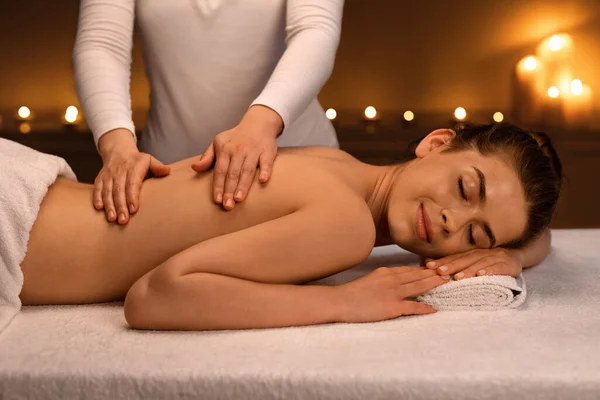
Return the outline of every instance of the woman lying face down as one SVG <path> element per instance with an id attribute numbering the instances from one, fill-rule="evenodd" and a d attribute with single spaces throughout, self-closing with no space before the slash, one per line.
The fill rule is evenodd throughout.
<path id="1" fill-rule="evenodd" d="M 143 329 L 238 329 L 316 324 L 330 322 L 367 322 L 436 311 L 432 307 L 408 300 L 447 282 L 451 274 L 457 279 L 483 273 L 518 275 L 523 267 L 538 263 L 548 251 L 549 237 L 546 233 L 560 190 L 562 167 L 547 137 L 542 134 L 530 134 L 509 124 L 469 127 L 457 132 L 437 129 L 419 142 L 406 162 L 391 166 L 368 166 L 339 150 L 323 148 L 283 149 L 277 159 L 277 167 L 267 186 L 255 181 L 246 200 L 227 213 L 211 199 L 211 175 L 192 171 L 192 159 L 173 164 L 171 176 L 145 182 L 140 198 L 144 205 L 125 227 L 111 224 L 89 206 L 92 187 L 58 178 L 42 202 L 23 263 L 24 284 L 20 297 L 24 304 L 74 304 L 125 299 L 125 316 L 131 327 Z M 365 260 L 374 245 L 394 244 L 426 257 L 437 258 L 431 268 L 398 267 L 378 269 L 352 282 L 335 287 L 300 285 L 347 269 Z"/>

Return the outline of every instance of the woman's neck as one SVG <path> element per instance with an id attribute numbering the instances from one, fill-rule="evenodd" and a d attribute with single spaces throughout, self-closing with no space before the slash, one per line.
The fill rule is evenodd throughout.
<path id="1" fill-rule="evenodd" d="M 383 166 L 370 166 L 368 174 L 365 174 L 368 184 L 369 189 L 365 199 L 370 210 L 376 227 L 376 239 L 375 246 L 379 246 L 393 244 L 390 234 L 388 219 L 388 207 L 390 194 L 393 186 L 393 182 L 397 180 L 398 175 L 401 174 L 404 168 L 404 163 L 399 165 Z"/>

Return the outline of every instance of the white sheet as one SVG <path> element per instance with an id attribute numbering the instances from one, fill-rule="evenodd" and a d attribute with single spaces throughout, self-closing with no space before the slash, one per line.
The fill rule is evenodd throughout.
<path id="1" fill-rule="evenodd" d="M 553 231 L 553 252 L 543 264 L 525 272 L 529 293 L 526 303 L 518 309 L 489 312 L 439 312 L 433 315 L 405 318 L 374 324 L 333 325 L 266 330 L 188 333 L 182 332 L 139 332 L 126 329 L 120 303 L 79 307 L 25 307 L 0 338 L 0 398 L 60 399 L 73 398 L 100 399 L 167 399 L 180 398 L 257 399 L 499 399 L 598 399 L 600 395 L 600 291 L 600 230 Z M 415 258 L 393 247 L 377 248 L 366 263 L 333 279 L 339 281 L 349 280 L 379 265 L 413 263 Z"/>

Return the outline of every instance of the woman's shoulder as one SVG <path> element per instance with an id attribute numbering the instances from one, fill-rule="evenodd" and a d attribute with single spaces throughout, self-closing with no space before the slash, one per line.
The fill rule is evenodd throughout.
<path id="1" fill-rule="evenodd" d="M 335 160 L 351 162 L 359 162 L 355 157 L 344 151 L 339 149 L 323 146 L 308 146 L 304 147 L 290 147 L 280 148 L 279 151 L 280 154 L 288 154 L 305 156 L 310 157 L 317 157 L 326 158 L 331 160 Z"/>

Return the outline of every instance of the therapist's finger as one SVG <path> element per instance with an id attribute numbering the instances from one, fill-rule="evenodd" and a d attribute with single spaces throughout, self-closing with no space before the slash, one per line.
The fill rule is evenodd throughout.
<path id="1" fill-rule="evenodd" d="M 128 175 L 126 185 L 126 195 L 129 211 L 132 214 L 136 212 L 139 208 L 140 203 L 139 200 L 140 192 L 143 180 L 147 172 L 147 168 L 142 164 L 137 164 L 134 168 Z"/>
<path id="2" fill-rule="evenodd" d="M 262 183 L 266 183 L 270 178 L 272 174 L 273 166 L 277 154 L 276 152 L 264 151 L 260 156 L 259 160 L 260 172 L 259 181 Z"/>
<path id="3" fill-rule="evenodd" d="M 199 160 L 192 164 L 192 168 L 197 172 L 203 172 L 208 170 L 213 164 L 215 156 L 214 141 L 213 141 L 205 152 L 200 155 Z"/>
<path id="4" fill-rule="evenodd" d="M 104 206 L 102 199 L 103 183 L 103 181 L 102 177 L 97 177 L 94 184 L 93 197 L 93 204 L 96 209 L 97 210 L 101 210 Z"/>
<path id="5" fill-rule="evenodd" d="M 234 197 L 234 192 L 238 185 L 241 174 L 241 170 L 245 159 L 245 155 L 239 153 L 232 155 L 230 161 L 224 188 L 223 199 L 223 205 L 226 210 L 230 210 L 234 208 L 235 204 Z"/>
<path id="6" fill-rule="evenodd" d="M 109 222 L 114 222 L 116 218 L 116 213 L 113 198 L 112 184 L 113 185 L 112 179 L 108 179 L 103 183 L 102 196 L 102 200 L 103 200 L 106 217 Z"/>
<path id="7" fill-rule="evenodd" d="M 216 155 L 217 159 L 214 169 L 213 174 L 213 193 L 214 201 L 219 204 L 222 204 L 223 200 L 223 196 L 225 181 L 230 162 L 230 157 L 227 152 L 223 151 Z"/>
<path id="8" fill-rule="evenodd" d="M 246 197 L 249 191 L 255 176 L 256 171 L 257 167 L 258 158 L 255 154 L 251 154 L 247 156 L 241 169 L 241 174 L 234 198 L 238 202 L 243 201 Z"/>
<path id="9" fill-rule="evenodd" d="M 113 180 L 113 199 L 115 206 L 117 214 L 117 222 L 120 224 L 126 224 L 129 219 L 129 212 L 127 207 L 125 187 L 126 183 L 127 175 L 124 174 Z"/>

